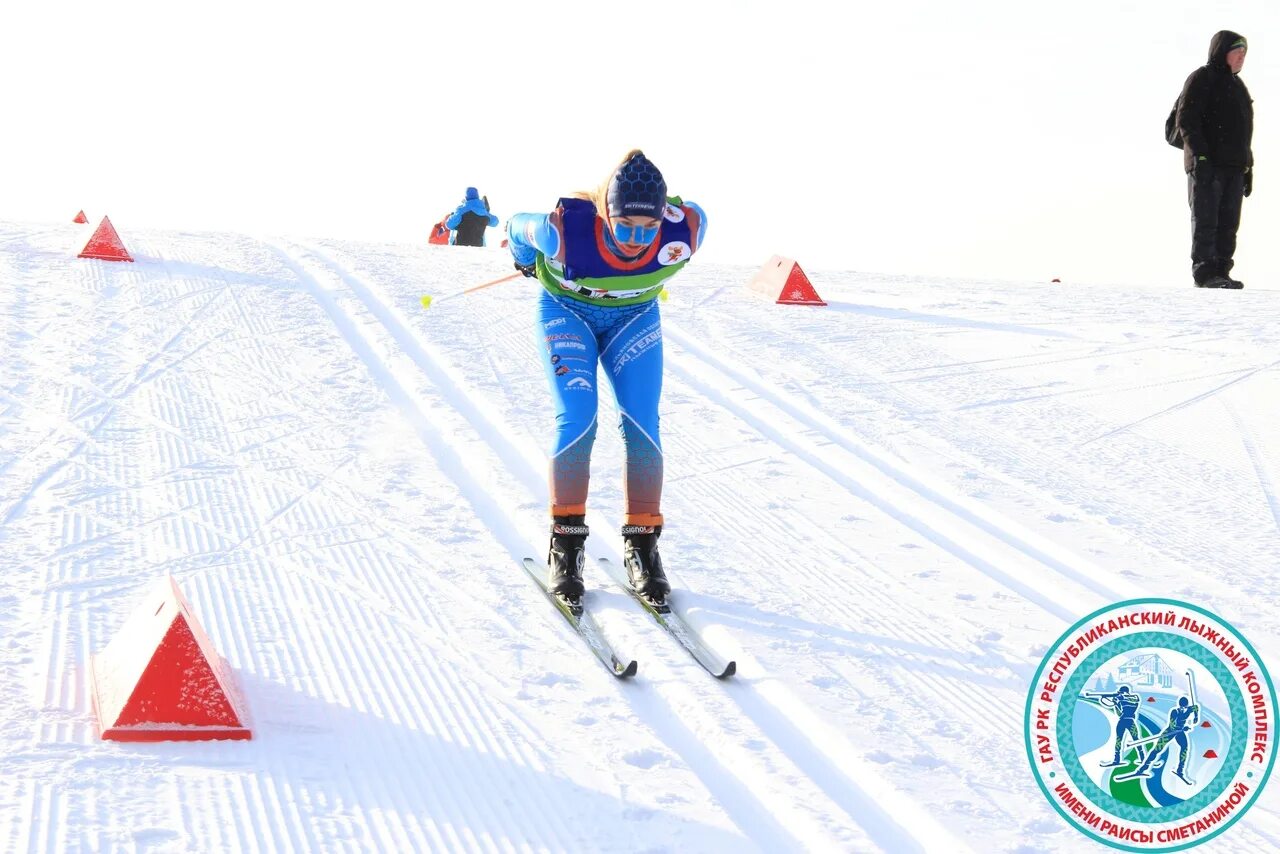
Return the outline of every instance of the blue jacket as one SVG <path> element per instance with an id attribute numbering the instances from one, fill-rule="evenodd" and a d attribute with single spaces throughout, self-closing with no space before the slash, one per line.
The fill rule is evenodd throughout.
<path id="1" fill-rule="evenodd" d="M 495 227 L 499 225 L 499 219 L 490 212 L 474 187 L 468 187 L 464 201 L 445 222 L 445 226 L 451 230 L 450 243 L 454 244 L 457 237 L 457 230 L 462 223 L 464 214 L 470 213 L 485 218 L 489 227 Z"/>

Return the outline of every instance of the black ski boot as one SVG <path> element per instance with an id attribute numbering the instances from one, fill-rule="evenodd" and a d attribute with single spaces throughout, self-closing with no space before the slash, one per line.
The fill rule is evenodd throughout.
<path id="1" fill-rule="evenodd" d="M 548 559 L 548 590 L 573 604 L 579 604 L 585 591 L 583 576 L 585 557 L 585 540 L 589 532 L 584 515 L 553 516 Z"/>
<path id="2" fill-rule="evenodd" d="M 657 543 L 663 526 L 624 525 L 622 529 L 624 540 L 624 562 L 631 585 L 640 595 L 653 602 L 663 604 L 671 586 L 664 573 Z"/>

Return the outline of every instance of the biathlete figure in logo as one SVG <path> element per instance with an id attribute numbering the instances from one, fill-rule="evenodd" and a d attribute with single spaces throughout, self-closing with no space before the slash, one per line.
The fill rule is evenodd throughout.
<path id="1" fill-rule="evenodd" d="M 542 284 L 537 306 L 538 334 L 556 414 L 556 431 L 549 472 L 552 525 L 548 559 L 548 590 L 572 604 L 579 604 L 584 591 L 583 571 L 590 456 L 597 429 L 597 368 L 602 366 L 615 394 L 625 452 L 624 562 L 632 588 L 647 599 L 661 604 L 670 590 L 657 547 L 664 521 L 659 507 L 664 476 L 658 410 L 662 381 L 662 340 L 658 296 L 668 279 L 681 269 L 702 244 L 707 219 L 698 205 L 667 196 L 665 179 L 640 150 L 632 150 L 596 191 L 562 198 L 550 214 L 517 213 L 508 220 L 509 244 L 517 269 Z"/>
<path id="2" fill-rule="evenodd" d="M 1153 747 L 1148 753 L 1146 759 L 1132 776 L 1151 777 L 1149 768 L 1156 757 L 1160 755 L 1171 741 L 1177 744 L 1179 749 L 1179 760 L 1175 774 L 1189 785 L 1194 785 L 1194 781 L 1185 776 L 1185 768 L 1190 749 L 1188 734 L 1191 727 L 1187 719 L 1194 718 L 1193 723 L 1198 723 L 1200 718 L 1200 708 L 1198 704 L 1190 704 L 1187 696 L 1179 698 L 1178 704 L 1170 711 L 1167 724 Z"/>
<path id="3" fill-rule="evenodd" d="M 1115 727 L 1114 756 L 1112 761 L 1101 763 L 1102 768 L 1123 765 L 1121 754 L 1124 744 L 1124 737 L 1127 732 L 1133 742 L 1139 740 L 1139 730 L 1137 724 L 1137 715 L 1141 702 L 1140 697 L 1131 691 L 1128 685 L 1122 685 L 1112 694 L 1090 694 L 1097 697 L 1105 704 L 1111 705 L 1119 716 Z M 1138 761 L 1142 762 L 1144 758 L 1143 746 L 1137 746 Z"/>

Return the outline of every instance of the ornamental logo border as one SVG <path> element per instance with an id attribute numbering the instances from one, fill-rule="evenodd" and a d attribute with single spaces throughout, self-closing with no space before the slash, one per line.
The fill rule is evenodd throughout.
<path id="1" fill-rule="evenodd" d="M 1265 665 L 1252 645 L 1235 627 L 1213 612 L 1183 601 L 1163 598 L 1143 598 L 1121 601 L 1101 608 L 1077 621 L 1051 645 L 1037 669 L 1029 688 L 1024 717 L 1024 738 L 1028 760 L 1039 788 L 1056 812 L 1074 829 L 1093 840 L 1116 849 L 1140 852 L 1173 852 L 1197 846 L 1218 836 L 1239 820 L 1258 799 L 1265 788 L 1276 760 L 1275 720 L 1277 701 L 1275 689 Z M 1059 682 L 1050 689 L 1046 684 L 1046 672 L 1073 644 L 1078 632 L 1090 624 L 1127 617 L 1144 608 L 1150 610 L 1167 609 L 1162 616 L 1180 617 L 1179 627 L 1194 614 L 1225 630 L 1223 636 L 1234 651 L 1240 646 L 1248 656 L 1248 667 L 1256 671 L 1266 689 L 1262 695 L 1269 703 L 1262 718 L 1257 718 L 1245 707 L 1241 731 L 1248 734 L 1248 744 L 1254 745 L 1253 737 L 1261 730 L 1269 754 L 1260 776 L 1248 794 L 1234 802 L 1237 806 L 1210 831 L 1182 843 L 1182 836 L 1171 839 L 1169 843 L 1129 844 L 1101 835 L 1071 814 L 1049 788 L 1046 778 L 1057 777 L 1039 758 L 1037 736 L 1060 735 L 1063 730 L 1061 718 L 1066 712 L 1066 691 L 1044 700 L 1043 695 L 1063 688 L 1071 681 L 1070 674 L 1097 658 L 1099 651 L 1072 657 Z M 1185 629 L 1183 633 L 1172 631 L 1166 621 L 1149 621 L 1142 623 L 1127 623 L 1124 628 L 1134 628 L 1134 633 L 1117 632 L 1116 639 L 1152 640 L 1154 636 L 1162 634 L 1169 636 L 1171 650 L 1177 650 L 1174 642 L 1199 643 L 1202 648 L 1216 650 L 1224 670 L 1235 663 L 1222 648 L 1206 640 L 1192 641 L 1200 633 Z M 1165 819 L 1164 823 L 1192 824 L 1224 802 L 1225 790 L 1248 768 L 1249 750 L 1244 750 L 1228 779 L 1217 786 L 1212 796 L 1210 785 L 1181 806 L 1188 807 L 1194 801 L 1208 801 L 1196 813 Z M 1081 788 L 1066 761 L 1079 762 L 1072 747 L 1060 748 L 1058 739 L 1049 738 L 1053 764 L 1066 775 L 1062 783 L 1072 783 Z M 1087 791 L 1072 791 L 1072 795 L 1113 823 L 1122 821 L 1139 827 L 1161 823 L 1161 819 L 1139 819 L 1111 814 L 1101 805 L 1090 799 Z M 1045 721 L 1042 714 L 1033 722 L 1033 710 L 1038 700 L 1057 714 L 1053 721 Z M 1105 639 L 1098 639 L 1097 647 L 1111 646 Z"/>

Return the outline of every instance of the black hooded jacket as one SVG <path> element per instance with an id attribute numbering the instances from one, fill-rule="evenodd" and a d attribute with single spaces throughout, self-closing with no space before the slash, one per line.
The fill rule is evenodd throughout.
<path id="1" fill-rule="evenodd" d="M 1194 71 L 1187 79 L 1178 102 L 1176 121 L 1184 142 L 1184 167 L 1190 172 L 1195 159 L 1203 155 L 1214 165 L 1244 169 L 1253 165 L 1251 143 L 1253 128 L 1253 113 L 1252 100 L 1244 83 L 1227 65 L 1226 58 L 1232 43 L 1242 38 L 1239 34 L 1229 31 L 1220 31 L 1211 38 L 1208 63 Z"/>

